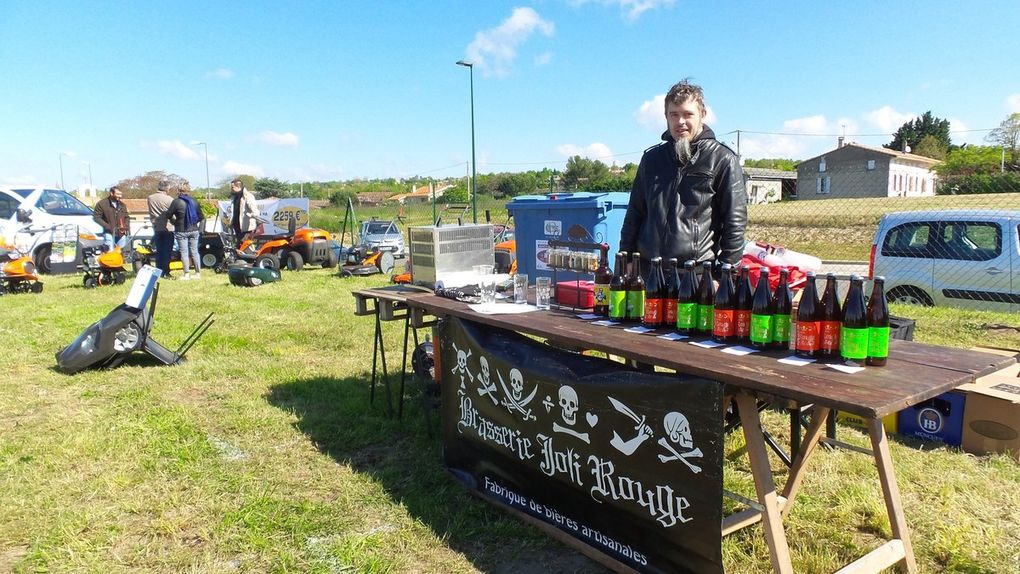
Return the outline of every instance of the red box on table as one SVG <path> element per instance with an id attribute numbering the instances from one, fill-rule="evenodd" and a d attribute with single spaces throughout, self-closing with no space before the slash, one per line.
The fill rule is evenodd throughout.
<path id="1" fill-rule="evenodd" d="M 578 281 L 562 281 L 555 284 L 555 299 L 556 303 L 562 306 L 566 306 L 589 309 L 594 307 L 594 282 L 587 280 L 582 280 Z"/>

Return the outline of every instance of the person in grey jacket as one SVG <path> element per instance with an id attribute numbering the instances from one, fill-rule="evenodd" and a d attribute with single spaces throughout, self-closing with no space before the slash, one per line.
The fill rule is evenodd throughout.
<path id="1" fill-rule="evenodd" d="M 747 215 L 745 186 L 738 156 L 715 138 L 715 134 L 704 122 L 706 111 L 702 88 L 685 79 L 671 87 L 665 99 L 665 116 L 668 130 L 662 135 L 663 142 L 644 151 L 633 185 L 628 207 L 621 230 L 620 251 L 641 252 L 642 269 L 648 269 L 647 263 L 652 257 L 676 258 L 681 262 L 689 260 L 737 264 L 742 256 Z"/>
<path id="2" fill-rule="evenodd" d="M 255 231 L 260 215 L 254 195 L 244 187 L 243 181 L 236 179 L 231 182 L 232 206 L 231 226 L 235 237 L 235 247 L 239 247 L 243 235 Z"/>
<path id="3" fill-rule="evenodd" d="M 149 217 L 153 227 L 153 241 L 156 251 L 156 267 L 160 269 L 164 278 L 171 279 L 169 266 L 173 249 L 174 242 L 173 227 L 168 220 L 169 210 L 173 199 L 169 194 L 170 182 L 166 180 L 158 181 L 157 192 L 148 196 L 147 202 Z"/>

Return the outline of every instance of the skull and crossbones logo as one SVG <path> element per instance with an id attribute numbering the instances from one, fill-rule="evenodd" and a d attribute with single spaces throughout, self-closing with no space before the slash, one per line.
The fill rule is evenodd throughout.
<path id="1" fill-rule="evenodd" d="M 502 402 L 509 412 L 516 412 L 523 415 L 523 420 L 527 421 L 537 419 L 528 405 L 533 400 L 538 389 L 537 385 L 527 397 L 523 397 L 524 382 L 522 372 L 515 367 L 510 370 L 510 388 L 508 388 L 501 374 L 496 370 L 497 376 L 504 391 L 506 397 Z"/>
<path id="2" fill-rule="evenodd" d="M 486 356 L 481 356 L 479 360 L 481 371 L 477 381 L 482 385 L 477 389 L 480 396 L 486 396 L 491 399 L 494 405 L 498 405 L 498 400 L 495 395 L 497 388 L 495 384 L 490 377 L 490 369 Z"/>
<path id="3" fill-rule="evenodd" d="M 577 431 L 569 427 L 574 426 L 577 421 L 577 414 L 579 410 L 579 400 L 575 389 L 567 385 L 564 385 L 559 388 L 558 395 L 558 404 L 561 410 L 561 417 L 563 421 L 567 426 L 562 426 L 554 421 L 552 427 L 554 431 L 570 435 L 583 441 L 590 444 L 590 440 L 589 433 Z"/>
<path id="4" fill-rule="evenodd" d="M 682 413 L 674 411 L 667 413 L 662 422 L 668 436 L 659 439 L 658 444 L 667 450 L 669 454 L 658 454 L 659 458 L 662 463 L 678 460 L 688 466 L 695 473 L 701 472 L 701 467 L 691 463 L 687 458 L 699 458 L 703 456 L 701 449 L 694 447 L 694 441 L 689 421 Z M 678 448 L 686 451 L 681 453 Z"/>
<path id="5" fill-rule="evenodd" d="M 467 361 L 473 352 L 469 349 L 465 352 L 457 348 L 456 342 L 451 344 L 456 352 L 457 358 L 457 363 L 451 370 L 452 373 L 460 375 L 460 384 L 461 390 L 465 388 L 464 378 L 466 374 L 469 381 L 474 381 L 474 376 L 468 368 Z"/>

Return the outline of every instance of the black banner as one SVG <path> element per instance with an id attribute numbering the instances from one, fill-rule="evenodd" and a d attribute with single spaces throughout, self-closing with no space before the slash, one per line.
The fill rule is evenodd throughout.
<path id="1" fill-rule="evenodd" d="M 721 573 L 722 466 L 723 444 L 722 384 L 692 377 L 637 372 L 611 361 L 558 350 L 519 334 L 449 317 L 436 326 L 442 391 L 442 421 L 445 464 L 454 476 L 492 502 L 527 513 L 624 564 L 643 572 Z"/>

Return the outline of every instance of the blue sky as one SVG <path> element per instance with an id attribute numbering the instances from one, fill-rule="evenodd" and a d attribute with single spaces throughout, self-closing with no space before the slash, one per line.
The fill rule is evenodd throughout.
<path id="1" fill-rule="evenodd" d="M 705 88 L 711 128 L 735 148 L 739 129 L 741 154 L 748 158 L 781 157 L 805 159 L 835 146 L 838 133 L 870 146 L 888 143 L 897 126 L 928 110 L 951 121 L 953 143 L 978 143 L 1011 112 L 1020 111 L 1020 2 L 870 2 L 694 2 L 686 0 L 540 0 L 532 2 L 466 1 L 371 1 L 228 2 L 224 1 L 124 2 L 6 0 L 0 7 L 0 72 L 5 88 L 0 107 L 0 184 L 60 184 L 62 162 L 66 188 L 76 188 L 91 177 L 98 188 L 154 169 L 177 173 L 199 187 L 205 186 L 205 148 L 190 142 L 206 141 L 212 184 L 240 173 L 278 178 L 290 182 L 409 176 L 456 177 L 467 174 L 471 151 L 469 70 L 454 63 L 464 58 L 473 62 L 477 172 L 482 173 L 564 167 L 567 157 L 578 154 L 620 164 L 639 161 L 641 150 L 656 143 L 664 125 L 661 100 L 671 83 L 688 76 Z"/>

